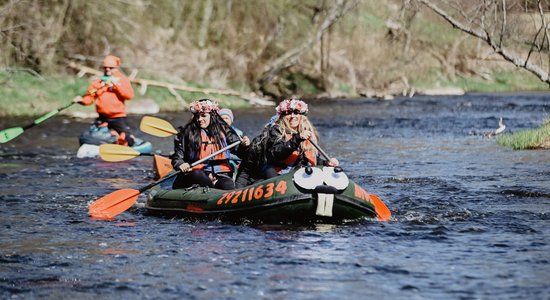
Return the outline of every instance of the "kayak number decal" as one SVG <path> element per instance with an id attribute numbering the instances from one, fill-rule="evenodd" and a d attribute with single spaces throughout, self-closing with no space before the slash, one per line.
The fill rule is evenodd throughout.
<path id="1" fill-rule="evenodd" d="M 229 203 L 234 204 L 239 202 L 243 202 L 270 198 L 276 195 L 284 195 L 287 190 L 287 182 L 283 180 L 277 183 L 271 182 L 264 185 L 259 185 L 255 187 L 250 187 L 243 190 L 237 190 L 229 192 L 224 193 L 221 198 L 217 201 L 217 205 L 227 204 Z"/>

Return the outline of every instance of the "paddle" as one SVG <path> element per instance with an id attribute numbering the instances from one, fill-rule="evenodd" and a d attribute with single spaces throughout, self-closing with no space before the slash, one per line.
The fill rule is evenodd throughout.
<path id="1" fill-rule="evenodd" d="M 72 102 L 64 106 L 55 110 L 51 111 L 37 119 L 32 123 L 23 127 L 16 127 L 5 129 L 0 132 L 0 143 L 5 143 L 21 135 L 24 131 L 37 125 L 50 118 L 63 110 L 64 110 L 76 103 Z"/>
<path id="2" fill-rule="evenodd" d="M 89 214 L 93 217 L 99 219 L 111 219 L 115 216 L 127 210 L 137 201 L 139 194 L 181 173 L 183 171 L 179 170 L 161 179 L 146 186 L 142 187 L 137 190 L 133 189 L 122 189 L 111 193 L 91 203 L 89 207 Z M 206 157 L 191 164 L 192 167 L 201 163 L 215 156 L 236 146 L 242 142 L 238 141 L 228 146 L 213 153 Z"/>
<path id="3" fill-rule="evenodd" d="M 141 153 L 138 151 L 127 146 L 120 145 L 116 144 L 103 144 L 99 146 L 99 154 L 102 159 L 106 161 L 113 162 L 118 162 L 128 160 L 138 156 L 154 156 L 154 163 L 155 179 L 161 178 L 173 170 L 170 159 L 168 156 L 151 153 Z"/>
<path id="4" fill-rule="evenodd" d="M 32 123 L 23 127 L 16 127 L 5 129 L 0 132 L 0 143 L 5 143 L 13 139 L 22 134 L 25 130 L 33 127 L 54 116 L 60 112 L 68 108 L 77 102 L 72 102 L 62 107 L 54 110 L 42 116 L 37 119 Z M 94 89 L 89 91 L 86 95 L 95 93 L 98 89 Z"/>
<path id="5" fill-rule="evenodd" d="M 375 210 L 378 216 L 378 220 L 382 221 L 386 221 L 390 219 L 391 215 L 390 211 L 384 203 L 376 195 L 372 194 L 369 193 L 370 198 L 374 204 Z M 324 150 L 317 144 L 314 141 L 310 140 L 310 143 L 328 160 L 330 160 L 330 158 Z"/>
<path id="6" fill-rule="evenodd" d="M 144 116 L 141 121 L 140 126 L 140 130 L 144 132 L 155 136 L 162 137 L 166 137 L 177 134 L 177 131 L 169 122 L 162 119 L 150 116 Z"/>
<path id="7" fill-rule="evenodd" d="M 99 147 L 99 154 L 102 159 L 106 161 L 112 162 L 116 162 L 128 160 L 138 156 L 153 156 L 153 153 L 142 153 L 130 147 L 116 144 L 101 144 Z"/>

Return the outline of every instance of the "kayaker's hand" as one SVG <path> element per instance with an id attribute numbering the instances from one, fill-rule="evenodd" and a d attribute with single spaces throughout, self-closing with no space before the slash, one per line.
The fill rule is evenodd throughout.
<path id="1" fill-rule="evenodd" d="M 312 132 L 308 130 L 305 130 L 300 133 L 300 138 L 304 139 L 302 140 L 307 140 L 312 136 Z"/>
<path id="2" fill-rule="evenodd" d="M 82 96 L 76 96 L 73 100 L 74 103 L 82 104 L 82 100 L 83 100 Z"/>
<path id="3" fill-rule="evenodd" d="M 191 167 L 189 163 L 183 163 L 183 164 L 179 166 L 179 169 L 184 173 L 186 173 L 190 171 L 191 169 Z"/>
<path id="4" fill-rule="evenodd" d="M 327 163 L 327 165 L 331 167 L 335 167 L 339 165 L 339 161 L 335 158 L 331 158 Z"/>
<path id="5" fill-rule="evenodd" d="M 242 144 L 247 147 L 251 144 L 250 140 L 247 136 L 243 136 L 241 139 Z"/>
<path id="6" fill-rule="evenodd" d="M 120 79 L 119 77 L 113 76 L 112 76 L 110 81 L 112 81 L 110 82 L 114 85 L 119 85 Z"/>
<path id="7" fill-rule="evenodd" d="M 108 81 L 105 82 L 107 86 L 111 87 L 115 86 L 119 86 L 118 85 L 120 81 L 120 79 L 119 77 L 111 76 Z"/>

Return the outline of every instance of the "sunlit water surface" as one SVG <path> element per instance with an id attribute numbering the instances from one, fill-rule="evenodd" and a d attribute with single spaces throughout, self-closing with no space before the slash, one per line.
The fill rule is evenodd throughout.
<path id="1" fill-rule="evenodd" d="M 550 111 L 549 94 L 497 95 L 473 94 L 460 97 L 419 97 L 382 101 L 360 99 L 334 102 L 310 102 L 310 117 L 321 133 L 321 145 L 327 153 L 339 159 L 348 176 L 384 200 L 393 213 L 393 221 L 327 225 L 233 224 L 219 222 L 161 218 L 147 215 L 144 208 L 134 207 L 113 221 L 94 221 L 87 216 L 87 204 L 120 188 L 138 188 L 152 181 L 151 157 L 141 157 L 119 163 L 76 158 L 77 136 L 86 129 L 90 120 L 78 121 L 59 116 L 25 132 L 22 136 L 0 147 L 0 298 L 83 299 L 183 299 L 550 299 L 550 151 L 515 151 L 499 147 L 493 139 L 481 135 L 497 128 L 499 117 L 504 117 L 508 133 L 540 126 Z M 272 107 L 235 112 L 237 125 L 253 137 L 274 111 Z M 140 134 L 168 154 L 173 146 L 171 138 L 157 138 Z M 160 115 L 175 125 L 182 125 L 189 117 L 188 113 Z M 0 128 L 26 125 L 30 119 L 1 119 Z M 137 133 L 140 116 L 129 118 Z"/>

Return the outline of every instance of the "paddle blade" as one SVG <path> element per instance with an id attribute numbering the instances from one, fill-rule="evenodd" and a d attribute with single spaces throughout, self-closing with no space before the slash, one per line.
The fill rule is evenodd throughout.
<path id="1" fill-rule="evenodd" d="M 10 128 L 0 131 L 0 143 L 5 143 L 15 138 L 20 135 L 24 132 L 24 129 L 21 127 L 13 127 L 15 128 Z"/>
<path id="2" fill-rule="evenodd" d="M 99 147 L 99 153 L 101 158 L 106 161 L 112 162 L 116 162 L 128 160 L 140 155 L 142 154 L 136 150 L 126 146 L 114 144 L 101 144 Z"/>
<path id="3" fill-rule="evenodd" d="M 177 130 L 168 122 L 162 119 L 150 116 L 146 116 L 142 118 L 140 125 L 140 130 L 144 132 L 155 136 L 162 137 L 166 137 L 177 134 Z"/>
<path id="4" fill-rule="evenodd" d="M 154 167 L 155 179 L 158 179 L 163 177 L 174 169 L 171 163 L 171 159 L 168 158 L 163 156 L 158 155 L 154 155 Z"/>
<path id="5" fill-rule="evenodd" d="M 370 194 L 369 195 L 375 207 L 375 210 L 378 216 L 378 220 L 381 221 L 385 221 L 389 220 L 391 216 L 391 212 L 390 211 L 384 203 L 376 195 Z"/>
<path id="6" fill-rule="evenodd" d="M 97 200 L 90 204 L 89 209 L 89 215 L 97 219 L 111 219 L 117 215 L 125 211 L 131 207 L 137 200 L 140 193 L 138 190 L 130 189 L 122 189 L 111 193 Z"/>

